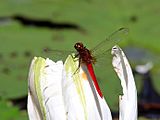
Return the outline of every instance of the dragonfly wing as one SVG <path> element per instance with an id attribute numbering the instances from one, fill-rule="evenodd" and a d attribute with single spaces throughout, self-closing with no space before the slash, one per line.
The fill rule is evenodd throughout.
<path id="1" fill-rule="evenodd" d="M 128 32 L 129 31 L 128 28 L 122 28 L 118 29 L 118 30 L 114 32 L 110 35 L 109 36 L 108 38 L 101 42 L 95 47 L 91 50 L 92 55 L 96 57 L 97 58 L 101 56 L 106 52 L 110 50 L 111 50 L 112 47 L 121 40 L 123 40 L 125 36 Z"/>
<path id="2" fill-rule="evenodd" d="M 45 58 L 50 57 L 48 58 L 55 60 L 53 61 L 60 60 L 65 61 L 68 55 L 72 55 L 70 54 L 75 53 L 75 51 L 63 50 L 57 50 L 51 49 L 45 48 L 47 49 L 44 49 L 42 53 L 44 57 L 47 57 Z"/>

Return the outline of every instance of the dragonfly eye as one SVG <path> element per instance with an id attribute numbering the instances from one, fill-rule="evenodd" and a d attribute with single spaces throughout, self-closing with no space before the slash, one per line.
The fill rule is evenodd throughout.
<path id="1" fill-rule="evenodd" d="M 83 49 L 83 44 L 81 43 L 76 43 L 74 47 L 76 50 L 80 50 Z"/>

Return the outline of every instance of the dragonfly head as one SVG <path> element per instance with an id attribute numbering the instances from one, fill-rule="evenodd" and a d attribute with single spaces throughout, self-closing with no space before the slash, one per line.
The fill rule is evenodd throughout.
<path id="1" fill-rule="evenodd" d="M 83 49 L 84 48 L 83 43 L 79 42 L 75 44 L 74 47 L 77 51 L 79 51 Z"/>

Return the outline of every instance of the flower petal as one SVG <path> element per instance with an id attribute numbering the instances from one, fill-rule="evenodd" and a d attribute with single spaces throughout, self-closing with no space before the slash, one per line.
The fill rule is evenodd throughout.
<path id="1" fill-rule="evenodd" d="M 40 57 L 37 58 L 35 57 L 31 64 L 29 76 L 29 94 L 31 97 L 29 95 L 28 100 L 30 101 L 30 100 L 34 101 L 33 104 L 29 104 L 29 101 L 28 104 L 28 108 L 32 108 L 36 108 L 36 110 L 40 119 L 35 119 L 38 120 L 62 120 L 66 119 L 66 117 L 63 100 L 61 83 L 62 79 L 63 68 L 63 64 L 62 61 L 60 61 L 56 63 L 48 59 L 46 59 L 46 60 Z M 28 109 L 29 116 L 30 120 L 32 120 L 31 116 L 30 109 Z"/>
<path id="2" fill-rule="evenodd" d="M 27 111 L 28 109 L 29 119 L 32 120 L 41 120 L 40 117 L 40 115 L 39 115 L 37 107 L 36 108 L 35 103 L 32 97 L 33 97 L 30 93 L 29 91 L 28 94 L 28 106 L 27 104 L 28 108 Z"/>
<path id="3" fill-rule="evenodd" d="M 42 120 L 43 118 L 40 110 L 40 106 L 39 103 L 36 93 L 34 79 L 34 68 L 35 62 L 37 59 L 37 57 L 33 57 L 35 58 L 32 60 L 29 72 L 28 83 L 28 105 L 27 103 L 29 118 L 31 120 L 36 120 L 34 119 L 38 120 Z"/>
<path id="4" fill-rule="evenodd" d="M 67 117 L 68 115 L 68 120 L 100 120 L 102 119 L 107 120 L 111 120 L 111 114 L 107 104 L 106 104 L 105 100 L 100 97 L 96 91 L 97 100 L 96 101 L 94 95 L 95 95 L 92 90 L 92 88 L 89 82 L 89 78 L 93 85 L 93 83 L 91 79 L 91 77 L 89 77 L 89 72 L 87 73 L 86 74 L 87 70 L 83 68 L 87 67 L 82 65 L 80 66 L 82 67 L 78 68 L 79 64 L 79 61 L 75 61 L 72 56 L 69 56 L 66 61 L 64 66 L 66 71 L 64 76 L 67 78 L 63 79 L 63 93 L 66 107 Z M 100 115 L 100 113 L 97 107 L 97 102 L 98 100 L 100 109 L 102 115 Z M 95 90 L 95 86 L 93 86 L 94 88 Z"/>
<path id="5" fill-rule="evenodd" d="M 123 95 L 119 97 L 120 107 L 120 114 L 119 119 L 122 120 L 137 120 L 137 92 L 135 84 L 134 79 L 131 68 L 127 59 L 122 50 L 118 46 L 114 46 L 112 49 L 113 58 L 112 62 L 114 69 L 116 72 L 118 76 L 121 81 L 121 83 L 123 90 Z"/>

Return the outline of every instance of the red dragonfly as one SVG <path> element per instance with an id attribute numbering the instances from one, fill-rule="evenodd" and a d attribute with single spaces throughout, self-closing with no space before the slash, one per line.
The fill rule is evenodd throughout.
<path id="1" fill-rule="evenodd" d="M 99 43 L 97 46 L 90 50 L 86 48 L 83 44 L 84 43 L 78 42 L 74 45 L 74 47 L 77 51 L 76 55 L 74 56 L 77 58 L 79 58 L 79 68 L 81 64 L 85 64 L 86 65 L 90 75 L 92 79 L 97 91 L 101 98 L 102 97 L 103 97 L 102 93 L 99 86 L 95 75 L 94 72 L 92 64 L 95 64 L 98 58 L 102 56 L 108 51 L 118 42 L 123 38 L 124 38 L 126 33 L 128 33 L 128 29 L 126 28 L 121 28 L 111 34 L 107 39 Z M 49 51 L 53 51 L 49 49 L 47 51 L 47 49 L 44 51 L 48 52 Z"/>

